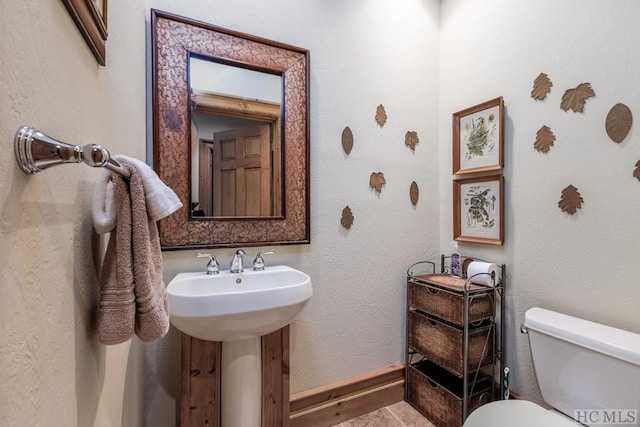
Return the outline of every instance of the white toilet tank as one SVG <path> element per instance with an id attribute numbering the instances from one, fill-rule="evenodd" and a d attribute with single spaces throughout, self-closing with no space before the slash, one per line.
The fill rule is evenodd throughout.
<path id="1" fill-rule="evenodd" d="M 640 426 L 640 335 L 619 329 L 540 308 L 531 308 L 526 312 L 524 324 L 528 332 L 535 373 L 543 399 L 551 406 L 582 423 L 591 426 L 609 424 Z"/>

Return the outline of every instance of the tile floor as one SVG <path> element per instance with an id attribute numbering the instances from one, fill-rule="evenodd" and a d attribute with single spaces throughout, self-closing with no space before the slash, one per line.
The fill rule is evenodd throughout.
<path id="1" fill-rule="evenodd" d="M 401 401 L 391 405 L 377 410 L 353 419 L 344 422 L 334 427 L 435 427 L 434 425 L 421 415 L 421 414 L 405 401 Z"/>

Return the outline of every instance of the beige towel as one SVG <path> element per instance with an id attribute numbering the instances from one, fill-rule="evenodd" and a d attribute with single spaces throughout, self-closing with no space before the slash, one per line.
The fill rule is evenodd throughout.
<path id="1" fill-rule="evenodd" d="M 154 341 L 164 336 L 169 328 L 169 313 L 166 289 L 162 279 L 162 257 L 156 222 L 149 218 L 142 179 L 135 165 L 119 158 L 119 161 L 131 174 L 128 184 L 119 176 L 114 174 L 112 178 L 116 208 L 116 225 L 111 234 L 101 273 L 100 284 L 101 288 L 98 315 L 98 328 L 100 341 L 104 344 L 118 344 L 131 338 L 135 334 L 144 341 Z"/>
<path id="2" fill-rule="evenodd" d="M 114 175 L 113 179 L 114 195 L 114 200 L 116 208 L 116 227 L 111 233 L 104 259 L 100 277 L 100 298 L 98 310 L 98 330 L 100 342 L 104 344 L 118 344 L 133 338 L 135 325 L 135 302 L 134 283 L 131 252 L 131 203 L 127 186 L 123 179 Z"/>
<path id="3" fill-rule="evenodd" d="M 133 272 L 135 285 L 136 307 L 136 314 L 135 333 L 142 341 L 153 341 L 161 338 L 169 331 L 169 310 L 165 284 L 162 278 L 162 260 L 161 249 L 156 222 L 148 217 L 145 195 L 142 179 L 134 167 L 130 167 L 131 173 L 130 181 L 132 238 L 131 243 L 133 254 Z"/>

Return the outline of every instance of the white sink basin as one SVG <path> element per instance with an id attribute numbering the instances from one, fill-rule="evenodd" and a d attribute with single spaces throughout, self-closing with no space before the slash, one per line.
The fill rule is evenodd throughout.
<path id="1" fill-rule="evenodd" d="M 280 329 L 292 321 L 312 296 L 312 286 L 310 277 L 305 273 L 287 266 L 271 266 L 262 271 L 245 270 L 242 274 L 223 271 L 216 275 L 208 275 L 204 272 L 178 273 L 167 287 L 171 323 L 179 330 L 191 336 L 207 341 L 231 341 L 258 337 Z"/>

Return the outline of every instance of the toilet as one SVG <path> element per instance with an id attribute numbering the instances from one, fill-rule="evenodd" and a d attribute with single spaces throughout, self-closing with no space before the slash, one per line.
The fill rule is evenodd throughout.
<path id="1" fill-rule="evenodd" d="M 547 409 L 526 400 L 501 400 L 484 405 L 472 412 L 464 423 L 464 427 L 516 427 L 604 426 L 608 425 L 625 426 L 640 426 L 640 334 L 634 333 L 540 308 L 531 308 L 526 312 L 523 330 L 528 334 L 534 370 L 542 398 L 552 409 Z"/>

